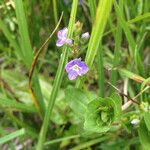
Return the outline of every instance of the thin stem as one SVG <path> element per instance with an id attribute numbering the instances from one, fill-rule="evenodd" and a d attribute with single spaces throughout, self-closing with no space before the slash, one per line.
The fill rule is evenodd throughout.
<path id="1" fill-rule="evenodd" d="M 57 24 L 58 20 L 57 5 L 57 0 L 53 0 L 53 8 L 54 16 L 55 24 Z"/>
<path id="2" fill-rule="evenodd" d="M 56 139 L 49 141 L 44 144 L 45 146 L 48 145 L 54 144 L 59 142 L 72 139 L 77 138 L 81 137 L 79 136 L 81 135 L 74 135 L 66 137 Z"/>
<path id="3" fill-rule="evenodd" d="M 44 145 L 46 135 L 51 114 L 56 98 L 57 94 L 61 84 L 64 72 L 65 65 L 68 59 L 69 49 L 67 46 L 64 46 L 63 51 L 59 64 L 58 68 L 54 82 L 53 88 L 51 93 L 50 100 L 48 102 L 48 106 L 45 114 L 43 123 L 41 128 L 38 142 L 37 146 L 37 150 L 42 150 Z M 77 9 L 78 0 L 73 0 L 72 8 L 70 18 L 68 30 L 68 35 L 66 35 L 70 38 L 72 37 L 73 31 L 73 26 L 75 22 L 76 13 Z"/>
<path id="4" fill-rule="evenodd" d="M 104 91 L 105 85 L 104 87 L 105 81 L 104 71 L 103 58 L 103 51 L 102 46 L 100 41 L 99 49 L 97 53 L 98 53 L 97 58 L 97 62 L 98 76 L 99 91 L 99 96 L 102 97 L 104 97 L 104 93 L 105 89 Z"/>
<path id="5" fill-rule="evenodd" d="M 131 100 L 129 101 L 122 106 L 122 110 L 125 110 L 134 102 Z M 150 88 L 148 85 L 146 88 L 145 88 L 141 91 L 133 98 L 131 99 L 136 99 L 138 97 L 144 92 L 148 89 Z"/>
<path id="6" fill-rule="evenodd" d="M 115 46 L 114 55 L 113 64 L 113 68 L 114 68 L 118 65 L 120 57 L 121 44 L 122 36 L 122 30 L 120 20 L 118 17 L 118 23 L 116 31 L 114 34 L 115 36 Z M 111 84 L 115 85 L 116 84 L 117 76 L 117 71 L 116 69 L 112 69 L 110 80 Z M 122 12 L 123 8 L 123 1 L 121 0 L 119 2 L 120 9 Z M 110 90 L 110 94 L 112 94 L 114 92 L 114 88 L 111 88 Z"/>

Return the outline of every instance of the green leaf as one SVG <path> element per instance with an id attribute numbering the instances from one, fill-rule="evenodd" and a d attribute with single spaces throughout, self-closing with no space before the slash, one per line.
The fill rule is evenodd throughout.
<path id="1" fill-rule="evenodd" d="M 116 120 L 119 115 L 120 115 L 121 111 L 120 112 L 121 107 L 120 102 L 120 98 L 114 95 L 113 99 L 114 98 L 117 99 L 116 101 L 111 98 L 99 98 L 95 99 L 87 105 L 87 110 L 85 116 L 84 129 L 89 131 L 97 133 L 101 133 L 105 132 L 109 130 L 113 121 Z"/>
<path id="2" fill-rule="evenodd" d="M 107 113 L 106 112 L 102 112 L 101 114 L 101 118 L 103 122 L 107 122 L 108 118 Z"/>
<path id="3" fill-rule="evenodd" d="M 140 124 L 140 129 L 139 127 L 138 132 L 142 146 L 143 146 L 144 150 L 149 150 L 150 146 L 150 133 L 147 129 L 145 123 L 142 121 Z"/>
<path id="4" fill-rule="evenodd" d="M 14 132 L 9 134 L 10 135 L 3 136 L 5 137 L 0 138 L 0 144 L 3 144 L 15 138 L 25 134 L 25 129 L 21 129 L 19 130 Z"/>
<path id="5" fill-rule="evenodd" d="M 0 106 L 4 106 L 2 107 L 10 109 L 15 109 L 23 112 L 34 113 L 36 112 L 35 108 L 32 106 L 25 104 L 17 102 L 14 100 L 13 100 L 6 98 L 1 97 L 0 100 Z"/>
<path id="6" fill-rule="evenodd" d="M 121 108 L 122 104 L 122 100 L 120 96 L 117 94 L 115 93 L 111 95 L 111 97 L 113 101 L 115 104 L 116 110 L 115 108 L 116 112 L 116 116 L 117 118 L 120 117 L 122 110 Z"/>
<path id="7" fill-rule="evenodd" d="M 144 120 L 147 128 L 150 132 L 150 112 L 145 112 L 144 115 Z"/>
<path id="8" fill-rule="evenodd" d="M 33 50 L 32 48 L 29 34 L 28 29 L 27 21 L 24 9 L 23 2 L 22 0 L 15 0 L 15 9 L 17 21 L 19 29 L 20 39 L 21 52 L 22 52 L 24 64 L 26 64 L 26 67 L 29 69 L 31 67 L 33 56 Z M 36 100 L 35 103 L 36 109 L 38 110 L 39 114 L 43 116 L 45 112 L 45 105 L 41 91 L 41 88 L 39 83 L 39 79 L 37 75 L 37 72 L 35 72 L 32 79 L 33 79 L 32 83 L 33 89 L 35 93 Z"/>
<path id="9" fill-rule="evenodd" d="M 72 88 L 67 89 L 65 90 L 65 94 L 66 100 L 70 107 L 79 117 L 84 118 L 85 113 L 86 111 L 87 105 L 89 101 L 88 97 L 83 93 L 84 92 L 78 89 Z"/>

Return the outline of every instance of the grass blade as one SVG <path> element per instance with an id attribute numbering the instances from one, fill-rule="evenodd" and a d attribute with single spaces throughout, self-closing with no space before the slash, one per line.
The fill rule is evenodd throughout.
<path id="1" fill-rule="evenodd" d="M 7 98 L 2 98 L 1 96 L 0 101 L 0 105 L 4 107 L 5 108 L 7 108 L 13 110 L 17 110 L 22 112 L 35 113 L 36 111 L 34 107 L 30 106 L 29 106 L 25 104 L 20 103 L 13 100 L 11 100 Z"/>
<path id="2" fill-rule="evenodd" d="M 126 21 L 124 20 L 123 15 L 121 11 L 119 6 L 118 5 L 116 1 L 114 1 L 115 10 L 118 17 L 120 21 L 121 26 L 123 29 L 125 34 L 130 47 L 129 49 L 130 51 L 131 59 L 133 59 L 134 58 L 136 66 L 137 69 L 139 73 L 144 74 L 143 69 L 144 71 L 144 66 L 142 65 L 141 58 L 138 52 L 137 46 L 133 37 Z"/>
<path id="3" fill-rule="evenodd" d="M 100 40 L 101 40 L 104 30 L 109 14 L 110 13 L 113 1 L 114 0 L 102 0 L 104 1 L 100 1 L 97 9 L 95 21 L 93 25 L 91 36 L 89 43 L 87 52 L 86 56 L 85 61 L 89 68 L 91 68 L 94 61 L 95 56 L 96 56 Z M 80 87 L 81 85 L 81 80 L 79 80 L 81 79 L 77 80 L 76 87 Z"/>
<path id="4" fill-rule="evenodd" d="M 20 48 L 16 42 L 13 38 L 11 33 L 10 32 L 7 28 L 6 26 L 1 19 L 0 17 L 0 28 L 5 36 L 9 42 L 11 46 L 12 46 L 15 51 L 17 57 L 22 59 L 23 57 L 22 52 L 21 54 Z"/>
<path id="5" fill-rule="evenodd" d="M 92 20 L 93 21 L 94 21 L 96 13 L 96 1 L 92 0 L 88 0 L 90 12 Z"/>
<path id="6" fill-rule="evenodd" d="M 15 0 L 15 4 L 16 10 L 15 8 L 18 23 L 20 36 L 21 36 L 21 40 L 19 41 L 21 41 L 20 45 L 21 43 L 22 53 L 24 58 L 23 60 L 27 67 L 28 68 L 30 68 L 32 62 L 33 56 L 33 52 L 32 47 L 30 41 L 28 30 L 27 23 L 23 6 L 23 4 L 22 0 Z M 44 115 L 45 110 L 45 106 L 41 92 L 41 91 L 38 78 L 36 72 L 33 77 L 33 88 L 35 92 L 36 97 L 33 101 L 40 115 Z"/>
<path id="7" fill-rule="evenodd" d="M 21 129 L 19 130 L 14 132 L 1 138 L 0 139 L 0 144 L 3 144 L 17 137 L 21 136 L 25 134 L 25 129 Z"/>
<path id="8" fill-rule="evenodd" d="M 27 66 L 30 67 L 32 61 L 33 55 L 32 47 L 31 46 L 29 36 L 27 25 L 27 23 L 24 10 L 23 5 L 23 4 L 22 0 L 15 0 L 15 9 L 18 23 L 20 36 L 21 36 L 21 46 L 22 50 L 21 48 L 24 57 L 24 61 Z"/>

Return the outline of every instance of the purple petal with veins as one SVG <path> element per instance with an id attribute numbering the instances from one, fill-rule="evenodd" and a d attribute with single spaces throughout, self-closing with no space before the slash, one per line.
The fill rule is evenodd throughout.
<path id="1" fill-rule="evenodd" d="M 80 76 L 87 73 L 88 72 L 88 68 L 86 64 L 82 61 L 81 61 L 80 57 L 79 59 L 76 59 L 72 60 L 66 64 L 65 69 L 68 74 L 69 79 L 71 80 L 72 78 L 72 80 L 76 78 L 78 76 Z M 74 72 L 74 76 L 73 74 Z"/>
<path id="2" fill-rule="evenodd" d="M 56 47 L 57 45 L 59 47 L 65 45 L 63 44 L 67 44 L 71 46 L 73 42 L 72 41 L 71 39 L 67 39 L 67 37 L 68 29 L 66 28 L 61 29 L 63 30 L 58 31 L 58 35 L 57 33 L 58 39 L 56 43 Z"/>
<path id="3" fill-rule="evenodd" d="M 70 80 L 74 80 L 78 75 L 76 71 L 72 70 L 68 73 L 68 77 Z"/>
<path id="4" fill-rule="evenodd" d="M 68 30 L 67 28 L 63 28 L 63 29 L 59 31 L 57 35 L 59 39 L 66 39 Z"/>
<path id="5" fill-rule="evenodd" d="M 58 39 L 56 43 L 56 46 L 61 47 L 59 46 L 63 46 L 65 44 L 65 40 L 59 39 Z"/>

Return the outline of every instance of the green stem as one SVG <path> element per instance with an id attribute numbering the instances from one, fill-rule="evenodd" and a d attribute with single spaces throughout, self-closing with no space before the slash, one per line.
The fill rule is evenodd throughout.
<path id="1" fill-rule="evenodd" d="M 58 20 L 57 5 L 57 0 L 53 0 L 53 8 L 54 16 L 55 24 L 57 24 Z"/>
<path id="2" fill-rule="evenodd" d="M 73 135 L 71 136 L 60 138 L 46 142 L 44 145 L 49 145 L 53 144 L 67 140 L 74 139 L 75 138 L 79 138 L 81 136 L 79 135 Z"/>
<path id="3" fill-rule="evenodd" d="M 99 95 L 100 97 L 104 97 L 104 93 L 105 89 L 104 91 L 105 86 L 104 88 L 105 80 L 104 72 L 103 57 L 103 51 L 102 46 L 100 41 L 99 49 L 97 53 L 97 62 L 98 76 L 98 82 L 100 91 L 99 89 Z"/>
<path id="4" fill-rule="evenodd" d="M 122 33 L 122 29 L 119 18 L 118 19 L 118 26 L 116 30 L 116 32 L 114 32 L 115 44 L 114 57 L 113 61 L 113 65 L 110 79 L 111 84 L 114 85 L 116 84 L 117 76 L 117 70 L 115 68 L 118 64 L 119 63 L 120 55 L 121 47 Z M 123 1 L 121 0 L 119 2 L 120 9 L 121 8 L 120 10 L 122 11 L 123 9 Z M 110 94 L 111 94 L 115 91 L 113 87 L 111 87 L 110 90 Z"/>
<path id="5" fill-rule="evenodd" d="M 90 141 L 88 141 L 79 145 L 75 147 L 71 148 L 71 150 L 77 150 L 86 149 L 91 146 L 106 140 L 110 139 L 110 136 L 102 136 L 104 137 L 97 138 Z"/>
<path id="6" fill-rule="evenodd" d="M 94 21 L 96 13 L 96 1 L 94 0 L 88 0 L 90 12 L 92 20 L 93 21 Z"/>
<path id="7" fill-rule="evenodd" d="M 65 66 L 66 62 L 67 63 L 69 51 L 69 47 L 65 46 L 63 49 L 63 51 L 58 68 L 54 82 L 53 88 L 51 93 L 50 100 L 49 100 L 47 109 L 45 114 L 43 123 L 41 129 L 38 142 L 37 146 L 37 150 L 42 150 L 43 148 L 46 135 L 51 114 L 55 101 L 57 94 L 61 84 L 64 72 Z M 75 21 L 76 14 L 77 8 L 78 0 L 73 0 L 72 8 L 71 13 L 69 24 L 68 31 L 68 37 L 71 38 L 73 33 L 73 28 Z"/>

